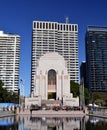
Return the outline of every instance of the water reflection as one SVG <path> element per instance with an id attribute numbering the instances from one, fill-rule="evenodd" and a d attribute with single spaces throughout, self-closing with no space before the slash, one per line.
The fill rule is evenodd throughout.
<path id="1" fill-rule="evenodd" d="M 15 116 L 10 116 L 12 117 L 6 117 L 0 118 L 0 130 L 18 130 L 18 123 Z"/>
<path id="2" fill-rule="evenodd" d="M 86 117 L 85 118 L 79 117 L 32 117 L 25 115 L 27 116 L 15 116 L 0 118 L 0 130 L 107 130 L 107 119 L 94 117 L 88 117 L 90 118 Z"/>
<path id="3" fill-rule="evenodd" d="M 91 117 L 90 115 L 89 119 L 86 124 L 86 130 L 107 130 L 107 118 Z"/>
<path id="4" fill-rule="evenodd" d="M 59 117 L 49 118 L 48 117 L 46 118 L 47 117 L 39 118 L 32 117 L 31 116 L 30 121 L 26 122 L 28 121 L 26 121 L 25 127 L 30 129 L 31 124 L 32 125 L 32 129 L 43 130 L 67 130 L 65 129 L 70 130 L 75 130 L 73 129 L 79 130 L 80 128 L 80 118 L 57 118 Z"/>

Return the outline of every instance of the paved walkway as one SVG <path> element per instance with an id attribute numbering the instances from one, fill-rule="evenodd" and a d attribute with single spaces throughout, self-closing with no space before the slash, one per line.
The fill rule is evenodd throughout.
<path id="1" fill-rule="evenodd" d="M 32 111 L 32 113 L 30 113 L 30 110 L 23 110 L 25 111 L 21 110 L 21 111 L 16 113 L 19 115 L 28 115 L 32 116 L 30 115 L 39 117 L 43 116 L 48 117 L 72 117 L 70 116 L 77 117 L 84 117 L 86 114 L 82 111 L 73 111 L 59 110 L 58 111 L 52 110 L 42 110 Z M 0 117 L 9 116 L 16 115 L 10 111 L 1 111 L 0 113 Z"/>
<path id="2" fill-rule="evenodd" d="M 25 111 L 20 111 L 19 115 L 27 115 L 28 114 L 34 116 L 32 115 L 36 116 L 49 116 L 56 117 L 57 116 L 59 117 L 62 116 L 60 117 L 64 116 L 62 117 L 68 116 L 66 117 L 70 116 L 77 117 L 81 117 L 85 116 L 85 112 L 84 114 L 83 111 L 69 111 L 61 110 L 57 111 L 51 110 L 42 110 L 32 111 L 32 114 L 31 114 L 29 110 L 23 110 Z"/>
<path id="3" fill-rule="evenodd" d="M 83 117 L 87 115 L 90 116 L 94 116 L 103 118 L 107 118 L 107 112 L 106 114 L 99 112 L 101 113 L 96 112 L 91 114 L 87 112 L 85 113 L 82 111 L 69 111 L 61 110 L 57 111 L 51 110 L 38 110 L 36 111 L 32 111 L 32 116 L 43 117 L 43 116 L 48 117 Z M 3 117 L 16 115 L 10 111 L 0 111 L 0 118 Z M 19 115 L 31 115 L 30 111 L 28 110 L 26 110 L 22 111 L 21 109 L 20 113 L 16 113 Z"/>
<path id="4" fill-rule="evenodd" d="M 107 118 L 107 113 L 106 112 L 98 111 L 92 111 L 94 112 L 87 114 L 90 116 L 100 117 L 103 118 Z"/>
<path id="5" fill-rule="evenodd" d="M 11 116 L 16 115 L 10 111 L 0 111 L 0 119 L 2 117 Z"/>

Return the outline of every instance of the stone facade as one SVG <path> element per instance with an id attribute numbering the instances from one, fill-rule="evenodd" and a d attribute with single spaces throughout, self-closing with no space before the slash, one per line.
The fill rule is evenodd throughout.
<path id="1" fill-rule="evenodd" d="M 43 100 L 47 100 L 48 98 L 48 93 L 51 92 L 56 93 L 56 99 L 57 99 L 61 100 L 64 95 L 68 95 L 70 93 L 70 89 L 69 85 L 70 87 L 69 77 L 66 66 L 66 62 L 65 62 L 64 58 L 57 53 L 47 53 L 43 56 L 42 56 L 38 62 L 37 73 L 35 76 L 35 81 L 34 96 L 36 96 L 41 95 L 41 99 Z M 54 73 L 52 78 L 50 74 L 49 76 L 49 71 L 53 73 Z"/>
<path id="2" fill-rule="evenodd" d="M 35 98 L 36 102 L 37 100 L 37 99 L 46 100 L 54 99 L 55 100 L 63 100 L 63 103 L 66 105 L 79 106 L 79 98 L 73 98 L 73 96 L 70 92 L 70 79 L 69 75 L 67 71 L 67 64 L 63 57 L 57 53 L 55 52 L 49 52 L 44 55 L 38 60 L 37 71 L 34 78 L 35 81 L 33 82 L 35 83 L 34 92 L 32 95 L 32 98 Z M 38 105 L 39 103 L 40 105 L 40 100 L 38 100 Z M 28 100 L 24 100 L 26 101 L 28 102 Z M 28 104 L 30 103 L 26 103 Z"/>

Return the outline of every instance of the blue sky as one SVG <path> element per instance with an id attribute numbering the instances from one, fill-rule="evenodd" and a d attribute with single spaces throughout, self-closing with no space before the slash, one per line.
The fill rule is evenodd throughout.
<path id="1" fill-rule="evenodd" d="M 54 21 L 62 23 L 64 23 L 66 17 L 69 17 L 69 23 L 71 23 L 78 24 L 79 30 L 79 43 L 78 41 L 79 49 L 79 65 L 84 59 L 85 61 L 85 43 L 84 41 L 85 37 L 85 33 L 87 25 L 102 25 L 106 26 L 107 24 L 107 1 L 105 0 L 0 0 L 0 30 L 2 30 L 6 33 L 13 33 L 17 34 L 21 36 L 20 66 L 20 78 L 24 79 L 23 80 L 23 83 L 25 96 L 27 96 L 30 94 L 30 90 L 31 70 L 31 54 L 32 28 L 32 24 L 33 20 L 50 21 Z"/>

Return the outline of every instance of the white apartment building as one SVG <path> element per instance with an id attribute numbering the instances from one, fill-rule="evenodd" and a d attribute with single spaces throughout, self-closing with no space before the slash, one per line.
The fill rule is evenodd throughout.
<path id="1" fill-rule="evenodd" d="M 55 22 L 37 21 L 33 21 L 32 39 L 32 58 L 31 75 L 31 94 L 34 90 L 34 75 L 35 77 L 38 61 L 38 59 L 42 56 L 47 52 L 57 52 L 64 57 L 64 58 L 67 62 L 67 69 L 70 76 L 70 80 L 77 82 L 78 82 L 79 79 L 78 74 L 79 69 L 78 66 L 78 26 L 77 24 L 61 23 Z"/>
<path id="2" fill-rule="evenodd" d="M 7 89 L 9 91 L 18 92 L 19 76 L 19 63 L 20 55 L 19 57 L 20 53 L 20 37 L 19 35 L 11 34 L 6 34 L 2 31 L 0 31 L 0 79 L 4 84 L 4 86 L 3 87 Z"/>

